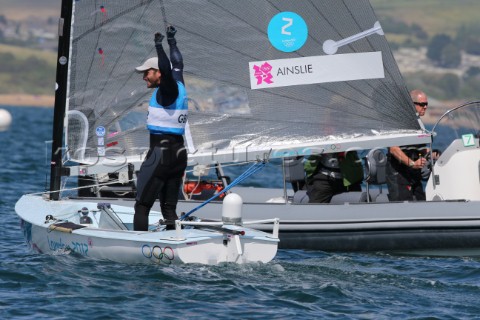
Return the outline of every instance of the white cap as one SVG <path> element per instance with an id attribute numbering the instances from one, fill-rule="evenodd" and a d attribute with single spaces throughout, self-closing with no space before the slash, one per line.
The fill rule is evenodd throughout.
<path id="1" fill-rule="evenodd" d="M 147 70 L 152 69 L 157 69 L 158 71 L 158 58 L 156 57 L 152 58 L 150 58 L 145 61 L 141 66 L 135 68 L 136 71 L 141 73 Z"/>

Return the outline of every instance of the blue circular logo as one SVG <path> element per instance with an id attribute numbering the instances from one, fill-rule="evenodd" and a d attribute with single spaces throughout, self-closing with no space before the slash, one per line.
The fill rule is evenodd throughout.
<path id="1" fill-rule="evenodd" d="M 105 136 L 105 132 L 106 132 L 105 128 L 102 126 L 100 126 L 96 128 L 96 134 L 98 137 L 102 137 Z"/>
<path id="2" fill-rule="evenodd" d="M 268 36 L 271 43 L 278 50 L 285 52 L 292 52 L 301 48 L 306 42 L 308 35 L 308 28 L 303 18 L 293 12 L 281 12 L 274 16 L 271 20 L 268 26 Z"/>

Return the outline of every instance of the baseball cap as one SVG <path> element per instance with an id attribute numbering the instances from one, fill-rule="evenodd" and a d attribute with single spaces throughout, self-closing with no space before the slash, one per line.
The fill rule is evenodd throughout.
<path id="1" fill-rule="evenodd" d="M 150 58 L 145 61 L 141 66 L 135 68 L 136 71 L 140 73 L 144 72 L 146 70 L 153 69 L 157 69 L 158 71 L 158 58 L 156 57 L 152 58 Z"/>

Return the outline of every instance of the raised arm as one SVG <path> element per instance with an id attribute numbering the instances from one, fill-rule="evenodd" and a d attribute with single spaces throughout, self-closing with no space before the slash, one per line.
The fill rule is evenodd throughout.
<path id="1" fill-rule="evenodd" d="M 174 103 L 178 96 L 178 87 L 176 81 L 173 76 L 171 67 L 170 62 L 163 48 L 162 43 L 164 36 L 159 33 L 155 33 L 155 45 L 158 57 L 158 65 L 161 76 L 161 79 L 159 87 L 156 98 L 158 103 L 164 107 L 168 107 Z"/>
<path id="2" fill-rule="evenodd" d="M 183 62 L 183 58 L 177 46 L 177 41 L 176 43 L 175 35 L 177 31 L 173 26 L 167 26 L 167 41 L 169 45 L 170 49 L 170 58 L 172 65 L 172 69 L 173 77 L 176 81 L 180 81 L 184 85 L 183 72 L 184 65 Z"/>

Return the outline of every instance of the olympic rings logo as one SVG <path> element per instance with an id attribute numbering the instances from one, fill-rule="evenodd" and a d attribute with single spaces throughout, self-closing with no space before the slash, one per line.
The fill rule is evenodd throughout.
<path id="1" fill-rule="evenodd" d="M 178 123 L 186 123 L 187 121 L 188 116 L 185 114 L 181 114 L 178 118 Z"/>
<path id="2" fill-rule="evenodd" d="M 161 247 L 156 245 L 157 246 L 150 247 L 150 245 L 146 244 L 142 246 L 142 252 L 143 256 L 149 259 L 153 258 L 159 261 L 168 265 L 171 264 L 174 259 L 174 252 L 172 248 L 170 247 L 166 247 L 162 249 Z"/>
<path id="3" fill-rule="evenodd" d="M 341 145 L 332 144 L 330 147 L 331 151 L 332 150 L 340 149 L 341 147 Z"/>

